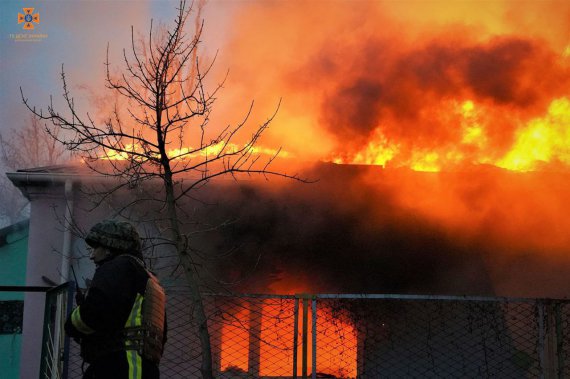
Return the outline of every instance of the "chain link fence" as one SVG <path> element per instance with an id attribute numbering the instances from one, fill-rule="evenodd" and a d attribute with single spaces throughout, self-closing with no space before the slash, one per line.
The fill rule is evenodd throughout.
<path id="1" fill-rule="evenodd" d="M 203 300 L 208 316 L 214 368 L 217 378 L 291 378 L 296 357 L 297 334 L 295 328 L 297 317 L 298 300 L 293 296 L 268 296 L 206 295 Z M 192 304 L 187 291 L 170 289 L 167 295 L 167 313 L 168 337 L 160 367 L 162 378 L 200 378 L 201 349 L 196 326 L 192 321 Z M 73 344 L 69 358 L 69 378 L 82 378 L 82 362 L 77 344 Z"/>
<path id="2" fill-rule="evenodd" d="M 335 297 L 322 296 L 317 299 L 318 304 L 316 342 L 316 358 L 318 371 L 327 370 L 331 377 L 346 378 L 555 378 L 567 377 L 570 372 L 566 361 L 568 317 L 567 303 L 537 300 L 399 296 Z M 326 348 L 321 351 L 321 347 L 338 346 L 340 351 L 329 355 Z"/>
<path id="3" fill-rule="evenodd" d="M 293 296 L 237 295 L 206 295 L 204 299 L 212 345 L 213 363 L 216 378 L 363 378 L 561 378 L 570 376 L 569 341 L 569 301 L 559 300 L 375 295 L 315 295 Z M 169 290 L 167 307 L 168 338 L 161 366 L 162 378 L 200 378 L 201 351 L 196 327 L 191 320 L 192 307 L 187 291 Z M 69 378 L 81 378 L 81 361 L 74 343 L 69 356 Z"/>

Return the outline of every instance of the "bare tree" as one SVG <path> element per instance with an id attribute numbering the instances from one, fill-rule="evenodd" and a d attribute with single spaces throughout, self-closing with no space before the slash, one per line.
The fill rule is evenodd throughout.
<path id="1" fill-rule="evenodd" d="M 27 168 L 36 167 L 40 165 L 54 165 L 62 162 L 65 157 L 65 149 L 51 136 L 60 136 L 60 132 L 59 128 L 52 130 L 48 133 L 38 117 L 34 115 L 29 115 L 29 121 L 23 129 L 14 130 L 6 136 L 0 134 L 0 149 L 2 161 L 7 168 L 12 169 L 25 167 Z"/>
<path id="2" fill-rule="evenodd" d="M 197 8 L 199 22 L 189 22 L 193 7 L 181 1 L 172 27 L 155 30 L 151 21 L 149 33 L 142 41 L 136 38 L 131 27 L 131 45 L 128 52 L 123 50 L 123 70 L 116 73 L 112 71 L 108 52 L 106 62 L 106 86 L 118 99 L 113 110 L 103 123 L 98 123 L 90 113 L 80 114 L 71 95 L 63 66 L 61 72 L 65 113 L 60 113 L 51 102 L 46 111 L 33 107 L 22 91 L 22 99 L 30 111 L 39 118 L 50 121 L 65 132 L 65 138 L 52 132 L 52 137 L 72 152 L 78 154 L 88 167 L 100 174 L 117 178 L 119 184 L 110 192 L 125 188 L 133 188 L 146 181 L 158 181 L 162 188 L 161 195 L 151 199 L 163 205 L 167 215 L 169 241 L 175 248 L 189 288 L 192 304 L 191 316 L 197 325 L 202 351 L 201 373 L 203 378 L 213 378 L 211 347 L 206 315 L 203 304 L 197 269 L 189 244 L 189 238 L 181 228 L 181 202 L 216 177 L 228 175 L 238 178 L 242 175 L 273 175 L 299 180 L 298 176 L 272 170 L 270 166 L 279 152 L 263 157 L 256 153 L 255 146 L 272 121 L 274 114 L 250 133 L 245 126 L 252 110 L 253 102 L 247 111 L 243 120 L 236 125 L 216 129 L 209 124 L 212 110 L 223 81 L 208 92 L 206 80 L 215 59 L 205 65 L 198 54 L 203 25 L 199 15 L 203 2 L 199 2 Z M 248 133 L 245 142 L 238 143 L 238 136 Z M 136 205 L 139 200 L 133 200 L 128 206 Z"/>
<path id="3" fill-rule="evenodd" d="M 51 131 L 51 135 L 48 133 L 38 117 L 30 115 L 29 120 L 22 129 L 16 129 L 4 134 L 0 133 L 0 161 L 4 170 L 8 171 L 23 168 L 30 168 L 34 167 L 55 165 L 63 162 L 67 157 L 65 150 L 52 136 L 53 135 L 59 136 L 60 131 L 57 128 Z M 0 178 L 0 186 L 3 195 L 1 199 L 1 211 L 5 219 L 11 223 L 15 222 L 20 218 L 28 202 L 20 192 L 12 184 L 4 174 Z"/>

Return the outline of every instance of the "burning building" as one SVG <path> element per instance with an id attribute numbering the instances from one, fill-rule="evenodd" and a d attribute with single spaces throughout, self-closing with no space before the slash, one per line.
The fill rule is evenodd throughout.
<path id="1" fill-rule="evenodd" d="M 198 194 L 201 202 L 184 204 L 183 210 L 203 223 L 189 225 L 205 285 L 217 292 L 221 287 L 242 293 L 286 294 L 313 293 L 384 293 L 440 295 L 567 297 L 570 291 L 567 275 L 570 265 L 570 220 L 567 216 L 570 191 L 570 116 L 568 24 L 569 5 L 555 0 L 522 6 L 516 2 L 433 3 L 332 1 L 299 4 L 286 2 L 253 3 L 236 11 L 232 35 L 219 59 L 231 56 L 230 94 L 220 103 L 224 116 L 212 115 L 211 124 L 224 125 L 244 108 L 243 94 L 272 93 L 284 99 L 263 144 L 270 153 L 286 147 L 280 165 L 301 170 L 312 183 L 242 181 L 237 183 L 216 182 Z M 32 201 L 28 285 L 41 285 L 43 277 L 69 279 L 67 259 L 71 257 L 81 276 L 90 276 L 80 235 L 94 220 L 114 214 L 108 207 L 85 213 L 86 197 L 76 191 L 92 178 L 51 170 L 27 170 L 9 175 Z M 216 367 L 230 376 L 258 376 L 276 370 L 278 359 L 295 368 L 298 360 L 267 346 L 278 345 L 282 335 L 266 325 L 272 322 L 286 332 L 294 329 L 295 322 L 282 327 L 277 316 L 240 304 L 222 305 L 220 317 L 230 314 L 213 336 L 218 343 Z M 358 326 L 355 322 L 356 308 L 325 318 L 342 326 L 350 353 L 344 353 L 350 363 L 335 363 L 326 369 L 338 376 L 354 377 L 373 367 L 386 372 L 404 369 L 392 358 L 380 362 L 365 357 L 386 355 L 419 340 L 446 345 L 450 337 L 440 331 L 427 338 L 436 317 L 423 318 L 424 329 L 404 335 L 398 332 L 402 313 L 422 315 L 422 307 L 408 312 L 405 306 L 393 306 L 376 325 L 371 314 Z M 531 370 L 526 349 L 507 338 L 489 346 L 506 358 L 509 372 L 517 374 Z M 163 250 L 148 249 L 149 259 L 171 288 L 180 284 L 175 263 Z M 458 331 L 470 323 L 468 309 L 447 313 L 447 330 Z M 513 331 L 509 312 L 492 305 L 487 314 L 499 320 L 494 331 Z M 138 147 L 120 144 L 125 152 L 106 151 L 98 156 L 108 162 L 127 158 Z M 103 122 L 116 104 L 97 98 L 94 120 Z M 262 101 L 251 119 L 273 114 L 277 101 Z M 151 237 L 162 231 L 155 224 L 140 222 L 140 226 Z M 182 139 L 174 155 L 189 157 L 191 150 Z M 434 365 L 436 354 L 429 348 L 420 366 Z M 288 319 L 296 315 L 294 301 L 283 307 Z M 484 335 L 492 333 L 483 323 L 472 330 Z M 119 205 L 129 194 L 125 192 L 110 200 Z M 30 315 L 24 328 L 37 332 Z M 467 346 L 472 336 L 465 334 L 458 341 Z M 343 356 L 343 352 L 330 351 L 319 356 Z M 241 336 L 234 346 L 227 337 L 231 335 Z M 66 222 L 76 221 L 77 236 Z M 262 301 L 257 307 L 269 309 L 271 305 Z M 389 346 L 377 341 L 400 341 Z M 332 304 L 324 312 L 334 313 Z"/>
<path id="2" fill-rule="evenodd" d="M 404 352 L 417 339 L 440 346 L 451 337 L 447 333 L 470 329 L 479 336 L 499 331 L 506 336 L 527 331 L 507 317 L 509 310 L 493 303 L 475 302 L 473 306 L 456 305 L 449 313 L 436 305 L 416 306 L 384 298 L 384 306 L 372 305 L 362 308 L 357 298 L 339 308 L 328 298 L 318 299 L 318 311 L 306 304 L 308 321 L 302 322 L 303 299 L 292 295 L 302 293 L 393 294 L 552 297 L 565 297 L 570 289 L 565 279 L 570 263 L 564 252 L 567 247 L 565 202 L 570 190 L 570 177 L 562 173 L 517 173 L 491 167 L 476 167 L 467 172 L 428 173 L 364 166 L 320 164 L 305 173 L 317 182 L 309 183 L 241 181 L 216 181 L 200 196 L 202 206 L 188 207 L 201 225 L 217 226 L 195 235 L 192 244 L 201 260 L 203 288 L 209 292 L 262 293 L 269 298 L 226 299 L 214 296 L 210 305 L 216 367 L 231 377 L 268 377 L 268 373 L 302 371 L 300 348 L 304 325 L 306 337 L 318 332 L 321 340 L 316 349 L 320 371 L 339 377 L 374 377 L 374 372 L 403 372 L 404 366 L 388 359 L 386 350 Z M 54 169 L 15 172 L 9 176 L 32 200 L 27 285 L 45 285 L 46 278 L 55 282 L 64 274 L 69 280 L 68 259 L 74 265 L 80 281 L 91 276 L 81 235 L 97 219 L 109 216 L 104 209 L 86 212 L 88 201 L 81 190 L 94 178 Z M 179 310 L 187 309 L 181 279 L 177 276 L 176 260 L 156 248 L 145 251 L 153 268 L 159 272 Z M 172 367 L 194 369 L 185 356 L 191 353 L 191 338 L 177 332 L 166 352 L 180 357 Z M 521 354 L 529 350 L 507 340 L 494 347 L 506 361 Z M 169 321 L 174 330 L 182 330 L 187 316 L 183 312 Z M 411 371 L 424 372 L 432 361 L 417 359 L 417 365 L 406 365 Z M 138 226 L 148 236 L 157 232 L 152 223 Z M 433 354 L 448 357 L 461 350 L 447 348 Z M 23 328 L 34 331 L 33 315 L 28 314 Z M 129 191 L 116 196 L 111 202 L 122 204 Z M 307 337 L 307 357 L 312 357 L 311 337 Z M 530 370 L 516 364 L 500 370 Z M 466 369 L 478 365 L 475 353 Z M 423 334 L 438 324 L 441 328 L 431 334 Z M 25 350 L 35 343 L 24 338 Z M 319 311 L 318 326 L 310 321 Z M 309 360 L 304 367 L 310 371 L 314 364 Z M 474 336 L 464 333 L 462 338 L 475 340 Z M 415 323 L 417 329 L 402 328 Z M 341 345 L 326 340 L 343 340 Z M 65 224 L 74 219 L 74 227 Z M 530 316 L 536 312 L 525 309 Z"/>

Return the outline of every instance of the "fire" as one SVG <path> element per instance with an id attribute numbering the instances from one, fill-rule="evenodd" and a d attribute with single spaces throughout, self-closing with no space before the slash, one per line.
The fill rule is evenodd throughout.
<path id="1" fill-rule="evenodd" d="M 469 166 L 488 165 L 516 171 L 527 171 L 566 167 L 570 164 L 563 130 L 568 121 L 570 50 L 567 38 L 568 20 L 561 16 L 568 13 L 549 2 L 525 6 L 499 1 L 484 5 L 484 13 L 479 2 L 466 2 L 457 7 L 447 2 L 403 6 L 397 2 L 337 2 L 333 5 L 315 2 L 298 7 L 283 2 L 265 6 L 256 1 L 232 10 L 231 36 L 222 49 L 212 76 L 224 76 L 228 67 L 232 68 L 227 92 L 221 98 L 220 111 L 212 115 L 211 125 L 224 125 L 240 119 L 252 96 L 257 102 L 251 121 L 255 124 L 275 112 L 275 96 L 283 100 L 263 140 L 265 146 L 251 149 L 253 153 L 271 155 L 282 145 L 281 157 L 299 157 L 305 162 L 327 161 L 342 164 L 377 165 L 385 167 L 404 167 L 427 172 L 456 171 Z M 195 154 L 190 146 L 170 145 L 169 157 L 182 160 L 219 152 L 221 142 Z M 128 153 L 110 153 L 103 159 L 124 159 Z M 341 25 L 347 31 L 338 33 Z"/>
<path id="2" fill-rule="evenodd" d="M 570 102 L 568 98 L 562 98 L 553 101 L 550 105 L 546 116 L 532 120 L 518 133 L 516 141 L 512 149 L 497 164 L 498 166 L 512 170 L 523 171 L 532 171 L 537 169 L 540 165 L 555 161 L 562 163 L 566 166 L 570 164 Z"/>
<path id="3" fill-rule="evenodd" d="M 254 146 L 250 147 L 244 146 L 240 147 L 239 145 L 232 143 L 227 143 L 221 141 L 207 146 L 201 149 L 196 149 L 191 146 L 171 149 L 167 152 L 167 156 L 173 160 L 186 160 L 200 157 L 204 158 L 216 156 L 223 151 L 230 153 L 235 152 L 245 147 L 247 152 L 256 155 L 264 155 L 273 156 L 278 153 L 279 157 L 284 158 L 291 157 L 291 153 L 287 151 L 271 148 Z M 98 155 L 99 159 L 105 160 L 122 161 L 130 159 L 137 160 L 143 159 L 137 154 L 143 154 L 144 150 L 140 144 L 126 144 L 121 150 L 110 149 L 106 149 Z M 159 154 L 151 154 L 155 157 L 159 157 Z"/>
<path id="4" fill-rule="evenodd" d="M 248 364 L 249 352 L 248 348 L 249 344 L 249 334 L 245 327 L 248 323 L 249 317 L 249 313 L 245 308 L 240 310 L 229 319 L 224 322 L 222 329 L 221 352 L 222 350 L 221 361 L 221 368 L 223 372 L 229 369 L 239 369 L 247 372 L 248 368 Z"/>
<path id="5" fill-rule="evenodd" d="M 220 366 L 222 372 L 249 372 L 256 371 L 251 366 L 256 366 L 261 377 L 291 376 L 294 365 L 293 359 L 294 339 L 294 315 L 293 302 L 276 304 L 274 299 L 269 299 L 258 305 L 251 305 L 251 309 L 244 307 L 224 318 L 221 333 Z M 327 308 L 319 308 L 317 316 L 317 349 L 316 353 L 317 365 L 317 372 L 331 374 L 339 378 L 355 378 L 357 373 L 357 332 L 345 316 L 336 316 L 332 310 Z M 307 371 L 312 373 L 312 311 L 309 309 Z M 299 320 L 297 355 L 297 373 L 302 374 L 302 328 Z M 298 317 L 301 321 L 302 312 L 300 304 Z M 254 341 L 258 343 L 258 348 L 252 348 Z M 258 335 L 252 332 L 256 328 Z M 259 354 L 256 358 L 251 355 Z"/>
<path id="6" fill-rule="evenodd" d="M 377 165 L 388 168 L 402 167 L 431 172 L 458 171 L 471 166 L 483 165 L 518 171 L 558 169 L 569 164 L 560 139 L 551 131 L 538 138 L 529 136 L 537 119 L 552 119 L 551 108 L 569 99 L 570 47 L 568 43 L 568 6 L 546 1 L 522 6 L 508 1 L 478 2 L 437 2 L 406 4 L 398 2 L 337 2 L 333 4 L 314 2 L 299 7 L 284 3 L 262 6 L 258 1 L 239 8 L 234 21 L 232 38 L 224 48 L 221 57 L 226 58 L 239 78 L 232 85 L 238 95 L 245 93 L 277 94 L 283 101 L 274 126 L 267 136 L 308 161 L 322 160 L 342 164 Z M 541 144 L 540 153 L 526 145 L 537 142 Z M 556 127 L 547 120 L 547 128 Z M 289 50 L 275 49 L 286 45 Z M 259 33 L 260 28 L 271 33 Z M 261 114 L 270 113 L 262 108 Z"/>
<path id="7" fill-rule="evenodd" d="M 456 143 L 445 143 L 441 146 L 423 147 L 411 147 L 387 137 L 380 127 L 375 130 L 370 140 L 364 147 L 349 155 L 334 155 L 330 160 L 335 163 L 364 164 L 397 167 L 408 167 L 416 171 L 436 172 L 465 165 L 487 164 L 514 171 L 535 171 L 552 164 L 570 166 L 570 101 L 566 96 L 551 101 L 544 116 L 531 119 L 518 128 L 510 148 L 501 153 L 489 131 L 495 121 L 487 114 L 489 106 L 476 104 L 473 100 L 455 101 L 451 110 L 444 107 L 443 111 L 450 115 L 446 121 L 456 124 L 459 131 Z"/>
<path id="8" fill-rule="evenodd" d="M 399 147 L 397 143 L 390 143 L 386 137 L 382 134 L 381 130 L 377 129 L 374 137 L 363 150 L 358 152 L 350 159 L 343 158 L 339 156 L 332 158 L 332 162 L 340 164 L 344 163 L 361 164 L 367 164 L 385 166 L 387 162 L 391 161 L 398 153 Z"/>

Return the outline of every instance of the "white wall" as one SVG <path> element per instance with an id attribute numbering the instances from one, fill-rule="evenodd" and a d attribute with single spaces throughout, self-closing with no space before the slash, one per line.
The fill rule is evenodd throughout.
<path id="1" fill-rule="evenodd" d="M 56 220 L 62 217 L 65 204 L 63 186 L 51 186 L 34 189 L 30 194 L 31 208 L 28 251 L 26 274 L 26 286 L 46 286 L 51 285 L 43 279 L 44 277 L 59 284 L 59 272 L 61 264 L 61 253 L 63 238 L 63 228 Z M 39 377 L 41 350 L 41 342 L 43 333 L 45 293 L 33 293 L 27 292 L 24 301 L 24 309 L 20 375 L 23 379 Z"/>

